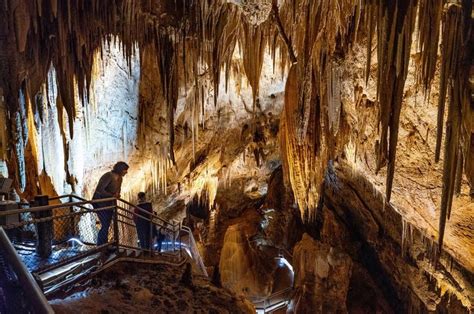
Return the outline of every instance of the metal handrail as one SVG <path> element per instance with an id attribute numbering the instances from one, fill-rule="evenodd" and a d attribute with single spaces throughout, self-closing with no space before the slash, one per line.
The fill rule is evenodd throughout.
<path id="1" fill-rule="evenodd" d="M 263 303 L 263 307 L 254 306 L 258 310 L 263 310 L 265 313 L 267 309 L 280 303 L 287 302 L 291 300 L 291 295 L 276 302 L 272 303 L 271 300 L 278 296 L 287 294 L 293 292 L 294 288 L 290 287 L 289 287 L 282 290 L 276 292 L 265 298 L 257 300 L 252 300 L 252 303 L 256 304 L 260 304 Z"/>
<path id="2" fill-rule="evenodd" d="M 197 257 L 191 256 L 191 258 L 195 259 L 201 269 L 202 273 L 207 277 L 208 276 L 207 271 L 203 262 L 202 258 L 197 250 L 197 245 L 196 245 L 194 237 L 190 228 L 186 226 L 181 226 L 181 231 L 183 231 L 187 233 L 189 238 L 189 248 L 194 251 L 194 250 L 197 252 L 194 252 L 198 255 Z M 192 251 L 191 254 L 193 253 Z"/>
<path id="3" fill-rule="evenodd" d="M 157 215 L 152 212 L 149 212 L 143 209 L 136 205 L 132 204 L 125 200 L 121 199 L 117 199 L 117 201 L 119 201 L 129 206 L 138 211 L 150 216 L 152 218 L 154 218 L 166 224 L 173 226 L 173 230 L 177 225 L 178 224 L 170 222 L 161 217 Z M 128 210 L 122 207 L 121 207 L 120 206 L 121 209 L 126 210 Z"/>
<path id="4" fill-rule="evenodd" d="M 190 229 L 186 227 L 181 227 L 180 223 L 168 221 L 160 217 L 124 200 L 115 198 L 109 198 L 92 200 L 88 200 L 76 195 L 70 194 L 49 198 L 49 200 L 67 199 L 67 202 L 62 203 L 12 210 L 0 212 L 0 217 L 9 215 L 25 213 L 34 213 L 44 211 L 51 211 L 48 217 L 34 218 L 18 223 L 10 224 L 4 227 L 9 229 L 18 227 L 23 225 L 40 223 L 57 219 L 63 219 L 68 217 L 107 210 L 112 210 L 115 212 L 114 216 L 115 224 L 126 225 L 129 227 L 135 227 L 135 224 L 126 221 L 135 221 L 135 217 L 148 221 L 162 230 L 169 234 L 172 245 L 172 250 L 180 260 L 179 263 L 186 259 L 182 254 L 181 240 L 178 239 L 183 231 L 189 235 L 187 240 L 191 254 L 190 258 L 194 260 L 202 272 L 207 276 L 206 269 L 200 256 L 192 233 Z M 119 250 L 124 249 L 133 249 L 142 252 L 149 252 L 151 256 L 155 256 L 155 251 L 153 246 L 149 249 L 142 248 L 137 246 L 130 246 L 120 240 L 118 229 L 115 229 L 116 238 L 113 241 L 62 261 L 37 270 L 36 274 L 44 273 L 53 269 L 64 266 L 70 263 L 105 250 L 105 248 L 114 247 L 118 255 L 113 260 L 120 258 Z M 61 212 L 59 215 L 54 215 L 52 210 L 63 209 L 71 209 L 74 208 L 79 209 L 66 214 Z M 87 205 L 98 203 L 106 203 L 113 202 L 113 205 L 96 208 L 91 208 Z"/>
<path id="5" fill-rule="evenodd" d="M 73 197 L 83 201 L 85 201 L 87 200 L 83 198 L 72 194 L 68 194 L 64 195 L 52 197 L 48 197 L 48 198 L 51 202 L 51 200 L 59 200 L 65 198 L 69 198 Z"/>
<path id="6" fill-rule="evenodd" d="M 151 217 L 147 217 L 138 213 L 133 212 L 125 208 L 118 205 L 117 206 L 113 206 L 123 211 L 131 214 L 136 217 L 138 217 L 147 221 L 149 221 L 153 223 L 153 218 L 155 218 L 159 216 L 157 216 L 139 207 L 136 207 L 139 211 L 146 215 L 151 215 Z M 172 224 L 162 219 L 158 220 L 163 223 L 162 224 L 161 226 L 167 230 L 174 232 L 178 231 L 176 229 L 175 231 L 176 224 Z M 125 217 L 129 219 L 133 219 L 132 218 L 124 215 L 118 214 L 121 216 Z M 170 225 L 174 228 L 173 229 L 166 227 L 166 225 Z"/>
<path id="7" fill-rule="evenodd" d="M 87 201 L 74 202 L 57 204 L 49 205 L 38 206 L 27 208 L 21 209 L 17 209 L 5 211 L 0 212 L 0 217 L 10 215 L 18 214 L 28 212 L 37 212 L 62 208 L 77 206 L 81 206 L 81 205 L 98 203 L 105 202 L 115 201 L 117 199 L 115 198 L 107 198 L 103 199 L 100 199 Z"/>
<path id="8" fill-rule="evenodd" d="M 95 199 L 90 201 L 80 196 L 73 194 L 67 194 L 65 195 L 53 197 L 50 197 L 49 200 L 56 200 L 60 199 L 69 198 L 69 199 L 74 198 L 79 200 L 82 202 L 88 202 L 92 203 L 115 200 L 119 201 L 135 209 L 161 221 L 164 223 L 171 225 L 176 228 L 177 224 L 176 223 L 172 223 L 154 213 L 151 213 L 121 198 L 115 198 Z M 64 203 L 61 205 L 75 206 L 79 206 L 74 203 L 68 202 L 69 203 Z M 125 208 L 121 207 L 121 209 L 126 210 Z"/>
<path id="9" fill-rule="evenodd" d="M 60 219 L 71 217 L 78 215 L 77 213 L 71 213 L 67 214 L 59 215 L 54 216 L 54 215 L 42 218 L 35 218 L 28 220 L 16 223 L 12 223 L 7 225 L 2 226 L 6 229 L 16 228 L 22 226 L 31 224 L 45 222 Z M 115 208 L 115 206 L 111 206 L 103 207 L 95 209 L 87 209 L 83 207 L 79 206 L 85 210 L 79 213 L 83 214 L 103 211 Z M 11 211 L 5 211 L 6 215 L 11 215 Z M 33 211 L 26 210 L 23 212 L 31 212 Z M 1 213 L 3 212 L 0 212 L 0 217 L 2 216 Z M 70 206 L 65 206 L 68 207 Z"/>
<path id="10" fill-rule="evenodd" d="M 39 313 L 54 313 L 54 312 L 40 288 L 21 260 L 16 251 L 2 227 L 0 227 L 0 244 L 5 251 L 6 252 L 5 257 L 13 268 L 22 286 L 27 291 L 35 311 Z"/>
<path id="11" fill-rule="evenodd" d="M 266 297 L 260 298 L 252 298 L 252 301 L 255 303 L 261 303 L 280 295 L 284 294 L 293 290 L 295 288 L 291 287 L 288 287 L 286 288 L 273 293 L 270 295 Z"/>
<path id="12" fill-rule="evenodd" d="M 153 213 L 151 213 L 122 199 L 109 198 L 90 200 L 86 200 L 80 197 L 72 195 L 57 196 L 49 199 L 52 200 L 69 197 L 73 197 L 81 200 L 82 201 L 39 206 L 27 208 L 10 210 L 8 211 L 0 212 L 0 217 L 24 213 L 29 213 L 73 207 L 78 207 L 86 210 L 86 212 L 95 212 L 110 209 L 118 208 L 148 221 L 152 221 L 150 218 L 156 219 L 163 223 L 166 229 L 176 233 L 177 224 L 167 221 Z M 86 209 L 83 205 L 107 202 L 111 201 L 119 201 L 124 203 L 136 210 L 150 216 L 149 218 L 133 212 L 120 206 L 116 205 L 107 206 L 95 209 Z M 42 218 L 36 219 L 33 221 L 41 222 L 50 220 L 54 217 L 46 217 Z M 174 229 L 167 228 L 166 225 L 172 226 Z M 68 214 L 63 217 L 69 215 L 74 215 L 72 214 Z M 58 218 L 56 215 L 54 219 Z"/>

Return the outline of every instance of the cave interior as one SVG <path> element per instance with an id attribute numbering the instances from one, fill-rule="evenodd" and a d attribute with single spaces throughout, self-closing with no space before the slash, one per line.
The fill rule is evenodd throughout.
<path id="1" fill-rule="evenodd" d="M 474 312 L 474 6 L 472 0 L 182 0 L 0 0 L 0 176 L 12 179 L 13 194 L 23 203 L 39 195 L 58 196 L 72 194 L 91 199 L 100 176 L 120 160 L 131 167 L 123 180 L 120 198 L 134 204 L 140 191 L 145 191 L 157 216 L 184 223 L 191 228 L 197 248 L 216 291 L 203 293 L 200 298 L 224 304 L 228 298 L 241 298 L 236 308 L 219 308 L 221 312 L 254 311 L 256 302 L 291 289 L 282 313 L 469 313 Z M 178 312 L 192 311 L 179 302 L 152 301 L 156 292 L 127 301 L 141 311 L 167 309 Z M 66 299 L 51 301 L 56 311 L 68 312 L 87 307 Z M 102 305 L 91 302 L 88 311 L 115 310 L 105 300 Z M 136 279 L 135 286 L 148 285 L 134 273 L 119 268 L 116 272 Z M 193 296 L 183 293 L 175 297 L 188 301 Z M 94 216 L 86 224 L 99 225 Z M 52 225 L 55 234 L 62 232 Z"/>

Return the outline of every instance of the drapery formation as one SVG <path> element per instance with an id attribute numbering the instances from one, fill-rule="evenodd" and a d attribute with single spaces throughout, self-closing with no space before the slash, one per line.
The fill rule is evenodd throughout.
<path id="1" fill-rule="evenodd" d="M 285 165 L 285 175 L 289 179 L 302 214 L 305 218 L 310 220 L 314 218 L 314 214 L 320 195 L 320 190 L 328 160 L 334 157 L 344 142 L 347 132 L 339 132 L 339 125 L 341 114 L 341 93 L 340 89 L 341 77 L 337 69 L 337 60 L 336 53 L 343 53 L 349 47 L 354 37 L 354 32 L 357 27 L 353 18 L 359 8 L 353 5 L 351 1 L 330 2 L 296 1 L 297 8 L 284 10 L 287 14 L 282 16 L 284 26 L 293 40 L 297 62 L 291 68 L 288 76 L 285 94 L 285 109 L 283 113 L 281 129 L 283 158 Z"/>
<path id="2" fill-rule="evenodd" d="M 463 0 L 456 3 L 440 0 L 399 0 L 321 1 L 299 0 L 272 2 L 246 1 L 239 6 L 224 0 L 104 0 L 82 1 L 32 0 L 7 0 L 0 8 L 0 87 L 7 105 L 9 126 L 7 153 L 10 173 L 22 190 L 26 185 L 23 156 L 28 140 L 27 114 L 37 111 L 35 98 L 52 65 L 56 70 L 59 95 L 56 105 L 61 113 L 66 111 L 71 137 L 77 97 L 85 104 L 91 82 L 94 51 L 100 51 L 103 42 L 119 37 L 126 57 L 130 59 L 136 46 L 140 49 L 141 62 L 150 62 L 149 54 L 155 56 L 160 81 L 162 104 L 165 108 L 168 141 L 160 158 L 174 162 L 174 116 L 180 86 L 190 91 L 187 98 L 193 111 L 190 127 L 194 134 L 209 97 L 217 103 L 222 70 L 227 81 L 233 68 L 232 57 L 237 45 L 242 56 L 244 70 L 253 92 L 254 111 L 258 101 L 260 76 L 265 48 L 269 48 L 275 62 L 278 58 L 280 67 L 289 69 L 281 131 L 282 149 L 286 178 L 293 190 L 303 216 L 310 220 L 314 216 L 327 163 L 340 153 L 349 133 L 344 124 L 344 114 L 341 103 L 341 73 L 337 63 L 349 53 L 355 41 L 367 44 L 367 80 L 370 72 L 373 44 L 376 39 L 377 79 L 380 138 L 376 144 L 377 170 L 387 166 L 386 195 L 390 201 L 396 157 L 400 111 L 412 44 L 415 35 L 419 44 L 418 79 L 427 93 L 431 89 L 436 70 L 438 45 L 441 37 L 440 89 L 438 120 L 438 133 L 435 159 L 440 160 L 443 130 L 446 129 L 439 243 L 442 244 L 444 226 L 450 211 L 452 200 L 463 169 L 472 183 L 474 129 L 473 115 L 469 97 L 469 68 L 473 59 L 472 0 Z M 446 106 L 447 110 L 446 126 L 442 123 Z M 148 56 L 143 55 L 146 46 Z M 149 112 L 141 109 L 141 115 Z"/>
<path id="3" fill-rule="evenodd" d="M 102 54 L 103 43 L 119 38 L 129 64 L 136 45 L 142 46 L 152 44 L 156 49 L 157 61 L 166 72 L 162 77 L 163 88 L 171 115 L 177 99 L 177 86 L 169 82 L 176 82 L 175 71 L 168 71 L 176 60 L 173 47 L 169 45 L 170 40 L 157 35 L 164 33 L 170 37 L 175 35 L 165 31 L 167 26 L 174 25 L 185 14 L 174 7 L 175 1 L 162 2 L 109 0 L 101 1 L 12 0 L 4 2 L 0 8 L 1 47 L 0 52 L 0 87 L 6 103 L 9 119 L 7 130 L 9 143 L 7 157 L 11 177 L 15 179 L 16 186 L 23 190 L 30 178 L 25 175 L 23 150 L 27 142 L 27 128 L 20 123 L 27 120 L 19 115 L 31 106 L 33 114 L 42 113 L 37 107 L 42 101 L 37 101 L 36 96 L 47 79 L 48 70 L 53 66 L 55 70 L 59 96 L 56 103 L 58 110 L 58 121 L 61 127 L 68 127 L 69 134 L 73 136 L 73 122 L 76 116 L 76 102 L 78 98 L 86 105 L 93 72 L 92 68 L 95 52 Z M 63 125 L 63 108 L 67 116 L 68 125 Z M 47 86 L 44 90 L 48 93 L 51 86 Z M 67 159 L 64 166 L 68 174 Z M 17 141 L 20 136 L 23 141 Z M 162 17 L 158 22 L 157 16 Z M 65 150 L 67 144 L 64 140 Z"/>
<path id="4" fill-rule="evenodd" d="M 399 121 L 405 83 L 407 75 L 413 36 L 418 36 L 420 60 L 417 64 L 420 84 L 429 92 L 436 68 L 439 35 L 438 27 L 442 24 L 441 69 L 437 143 L 435 159 L 439 159 L 443 129 L 444 110 L 447 91 L 449 100 L 445 145 L 443 187 L 439 228 L 439 245 L 442 246 L 446 219 L 449 215 L 456 183 L 460 184 L 463 168 L 472 183 L 472 165 L 463 164 L 464 160 L 471 162 L 473 152 L 470 146 L 473 128 L 472 108 L 468 94 L 469 68 L 472 62 L 473 41 L 472 37 L 472 2 L 451 3 L 430 0 L 410 1 L 377 1 L 369 0 L 356 3 L 348 1 L 321 2 L 295 1 L 288 5 L 292 8 L 285 11 L 289 15 L 286 19 L 296 23 L 284 23 L 290 35 L 296 28 L 297 33 L 291 36 L 298 60 L 298 66 L 291 70 L 287 81 L 283 125 L 283 152 L 287 160 L 288 175 L 301 210 L 309 210 L 309 218 L 314 216 L 311 212 L 316 208 L 320 186 L 327 161 L 338 152 L 345 141 L 343 135 L 335 133 L 328 123 L 340 114 L 340 101 L 337 95 L 337 78 L 328 66 L 349 51 L 354 38 L 367 38 L 367 63 L 366 80 L 369 76 L 373 39 L 377 40 L 377 100 L 379 108 L 379 140 L 376 144 L 377 171 L 387 165 L 386 198 L 390 202 L 395 166 Z M 308 76 L 308 57 L 312 59 L 312 73 Z M 312 18 L 301 24 L 309 11 Z M 309 90 L 317 94 L 314 98 L 307 95 Z M 418 12 L 418 32 L 414 32 Z M 290 115 L 297 122 L 292 124 L 289 120 Z M 322 82 L 326 82 L 327 90 L 322 89 Z M 315 135 L 315 127 L 323 137 Z"/>

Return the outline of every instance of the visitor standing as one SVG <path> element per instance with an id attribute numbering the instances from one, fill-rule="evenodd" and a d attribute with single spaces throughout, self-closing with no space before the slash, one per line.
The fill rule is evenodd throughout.
<path id="1" fill-rule="evenodd" d="M 140 248 L 145 249 L 150 249 L 152 244 L 155 237 L 157 237 L 158 243 L 158 251 L 162 250 L 161 249 L 161 240 L 160 235 L 152 221 L 152 216 L 153 210 L 151 202 L 147 202 L 146 195 L 143 191 L 138 194 L 138 202 L 137 207 L 135 210 L 135 221 Z"/>
<path id="2" fill-rule="evenodd" d="M 95 190 L 93 197 L 94 200 L 114 197 L 116 198 L 120 198 L 121 187 L 123 178 L 127 173 L 129 168 L 128 164 L 122 161 L 116 163 L 113 167 L 112 171 L 105 173 L 100 179 Z M 97 215 L 101 223 L 101 228 L 98 234 L 97 245 L 101 245 L 108 242 L 108 234 L 110 225 L 113 215 L 113 208 L 97 211 Z M 115 201 L 108 201 L 104 202 L 99 202 L 93 203 L 93 207 L 96 209 L 113 206 L 115 205 Z"/>

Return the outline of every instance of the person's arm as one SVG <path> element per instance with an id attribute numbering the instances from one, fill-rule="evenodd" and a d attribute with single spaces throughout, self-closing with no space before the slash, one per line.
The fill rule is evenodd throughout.
<path id="1" fill-rule="evenodd" d="M 97 185 L 96 192 L 97 193 L 102 197 L 111 197 L 115 196 L 114 194 L 109 192 L 106 190 L 107 186 L 111 183 L 112 179 L 112 177 L 110 173 L 105 173 L 100 179 Z"/>
<path id="2" fill-rule="evenodd" d="M 123 181 L 123 177 L 120 177 L 119 180 L 119 187 L 117 192 L 114 196 L 117 198 L 121 198 L 121 188 Z"/>

